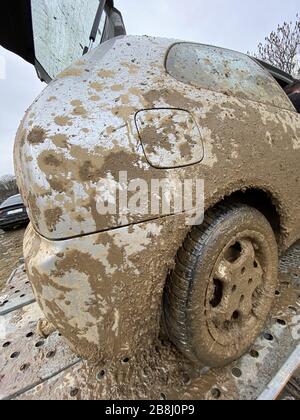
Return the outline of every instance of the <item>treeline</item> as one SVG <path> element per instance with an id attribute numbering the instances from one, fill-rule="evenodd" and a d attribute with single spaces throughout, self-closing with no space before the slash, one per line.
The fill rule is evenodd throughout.
<path id="1" fill-rule="evenodd" d="M 8 198 L 13 195 L 15 195 L 19 193 L 15 177 L 10 175 L 6 175 L 1 177 L 0 178 L 0 204 Z"/>

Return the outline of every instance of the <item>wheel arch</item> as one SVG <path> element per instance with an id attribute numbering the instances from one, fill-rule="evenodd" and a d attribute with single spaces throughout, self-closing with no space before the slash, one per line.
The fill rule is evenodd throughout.
<path id="1" fill-rule="evenodd" d="M 285 217 L 282 204 L 274 194 L 268 190 L 263 188 L 250 186 L 235 190 L 219 199 L 214 200 L 214 202 L 206 208 L 206 212 L 218 205 L 219 205 L 225 202 L 246 204 L 255 208 L 263 214 L 269 222 L 273 230 L 280 250 L 284 250 L 286 248 L 285 243 Z"/>

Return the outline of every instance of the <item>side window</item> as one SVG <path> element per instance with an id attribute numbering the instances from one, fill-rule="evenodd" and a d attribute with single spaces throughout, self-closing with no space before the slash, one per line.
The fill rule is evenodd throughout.
<path id="1" fill-rule="evenodd" d="M 166 67 L 167 71 L 170 75 L 184 83 L 189 84 L 198 88 L 202 88 L 249 100 L 272 105 L 282 108 L 292 109 L 290 102 L 280 87 L 272 76 L 256 62 L 246 55 L 237 52 L 216 47 L 192 43 L 177 43 L 171 47 L 166 60 Z"/>

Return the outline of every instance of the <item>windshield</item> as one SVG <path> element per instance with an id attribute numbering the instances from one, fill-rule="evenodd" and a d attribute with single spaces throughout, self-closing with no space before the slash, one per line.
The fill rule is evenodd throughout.
<path id="1" fill-rule="evenodd" d="M 1 208 L 2 208 L 15 205 L 22 204 L 24 204 L 23 203 L 22 199 L 20 195 L 16 195 L 11 197 L 4 201 L 0 207 Z"/>

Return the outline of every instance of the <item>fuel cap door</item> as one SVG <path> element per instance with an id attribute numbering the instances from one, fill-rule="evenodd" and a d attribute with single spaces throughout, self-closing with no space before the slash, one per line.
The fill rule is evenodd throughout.
<path id="1" fill-rule="evenodd" d="M 176 109 L 156 109 L 142 110 L 136 114 L 136 124 L 140 139 L 142 143 L 145 155 L 150 165 L 157 168 L 164 169 L 174 168 L 192 165 L 199 162 L 203 159 L 204 155 L 203 143 L 199 129 L 192 115 L 187 111 Z"/>

